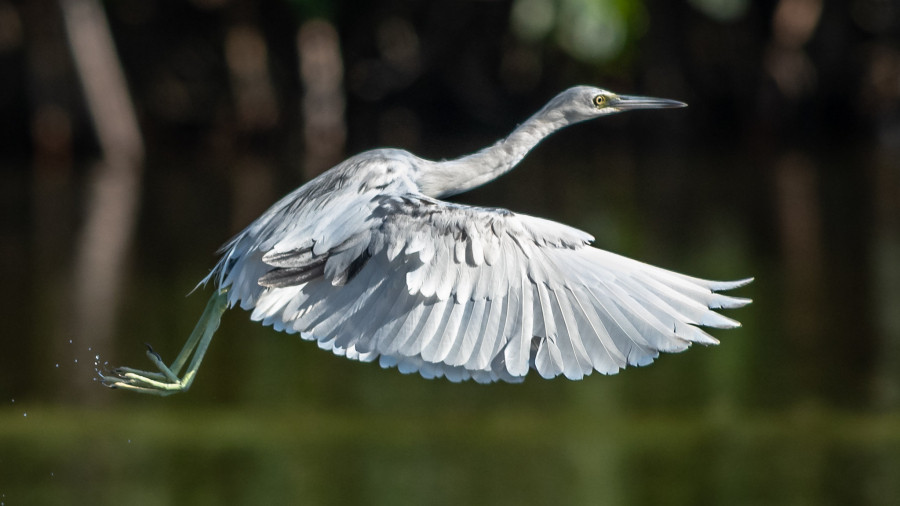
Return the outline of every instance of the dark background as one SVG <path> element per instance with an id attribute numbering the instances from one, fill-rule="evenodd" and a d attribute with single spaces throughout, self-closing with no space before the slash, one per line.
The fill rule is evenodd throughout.
<path id="1" fill-rule="evenodd" d="M 691 0 L 382 1 L 378 2 L 171 0 L 0 0 L 0 502 L 7 504 L 259 504 L 287 502 L 313 504 L 893 504 L 900 491 L 900 4 L 885 0 Z M 688 274 L 717 279 L 757 278 L 738 294 L 756 302 L 729 315 L 745 324 L 740 330 L 714 332 L 723 344 L 660 358 L 654 366 L 576 382 L 529 377 L 523 385 L 479 385 L 429 381 L 332 356 L 307 343 L 250 322 L 246 312 L 229 311 L 190 392 L 161 400 L 101 388 L 96 371 L 120 364 L 146 368 L 145 341 L 171 361 L 202 311 L 208 290 L 186 296 L 215 263 L 214 251 L 283 194 L 351 154 L 377 147 L 398 146 L 430 159 L 453 158 L 500 139 L 562 89 L 579 84 L 686 101 L 688 109 L 636 112 L 575 126 L 546 140 L 513 172 L 454 201 L 503 207 L 564 222 L 595 235 L 599 247 Z"/>

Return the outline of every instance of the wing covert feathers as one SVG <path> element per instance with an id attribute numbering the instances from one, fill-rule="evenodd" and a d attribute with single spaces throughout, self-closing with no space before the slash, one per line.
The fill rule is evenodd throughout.
<path id="1" fill-rule="evenodd" d="M 391 196 L 362 193 L 356 202 L 341 202 L 339 212 L 324 212 L 279 234 L 253 226 L 230 242 L 211 278 L 229 289 L 229 302 L 252 310 L 252 319 L 317 342 L 321 348 L 361 361 L 379 360 L 382 367 L 396 367 L 403 373 L 417 372 L 426 378 L 445 377 L 452 381 L 521 381 L 530 369 L 547 378 L 561 375 L 574 380 L 593 373 L 614 374 L 626 366 L 647 365 L 662 352 L 680 352 L 694 343 L 709 345 L 719 342 L 698 327 L 735 328 L 740 323 L 713 311 L 744 306 L 751 300 L 717 293 L 741 287 L 752 279 L 728 282 L 710 281 L 682 275 L 591 247 L 591 235 L 561 224 L 500 209 L 478 208 L 446 203 L 416 194 Z"/>

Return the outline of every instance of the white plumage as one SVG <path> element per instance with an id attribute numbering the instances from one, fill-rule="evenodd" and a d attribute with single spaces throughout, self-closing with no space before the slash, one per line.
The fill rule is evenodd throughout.
<path id="1" fill-rule="evenodd" d="M 647 365 L 661 352 L 680 352 L 693 343 L 718 343 L 698 326 L 733 328 L 740 324 L 712 310 L 744 306 L 750 300 L 715 293 L 741 286 L 751 281 L 717 282 L 688 277 L 591 247 L 591 235 L 562 224 L 504 210 L 452 204 L 436 199 L 481 185 L 509 170 L 543 137 L 568 124 L 628 109 L 684 106 L 680 102 L 618 95 L 597 88 L 577 87 L 562 93 L 505 139 L 473 155 L 445 162 L 426 161 L 402 150 L 380 149 L 354 156 L 284 197 L 225 246 L 220 260 L 206 280 L 218 286 L 212 317 L 202 319 L 197 329 L 215 327 L 224 308 L 239 305 L 264 324 L 318 342 L 319 347 L 354 360 L 371 361 L 428 378 L 445 377 L 452 381 L 521 381 L 531 368 L 547 379 L 560 375 L 576 380 L 595 371 L 610 375 L 629 365 Z M 146 373 L 125 368 L 103 379 L 107 385 L 160 394 L 187 389 L 203 355 L 198 351 L 184 379 L 177 375 L 194 348 L 187 345 L 170 370 L 150 351 L 162 373 Z"/>

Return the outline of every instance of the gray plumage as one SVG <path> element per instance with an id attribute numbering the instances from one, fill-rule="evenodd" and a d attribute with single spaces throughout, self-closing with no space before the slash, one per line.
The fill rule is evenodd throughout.
<path id="1" fill-rule="evenodd" d="M 485 183 L 512 169 L 542 138 L 567 125 L 624 110 L 685 106 L 677 101 L 618 95 L 598 88 L 579 86 L 561 93 L 506 138 L 477 153 L 454 160 L 434 162 L 397 149 L 377 149 L 350 158 L 284 197 L 223 247 L 220 261 L 204 281 L 216 284 L 221 308 L 238 305 L 264 324 L 318 342 L 319 347 L 361 361 L 378 360 L 382 366 L 457 381 L 520 381 L 531 368 L 547 379 L 559 375 L 576 380 L 595 371 L 610 375 L 629 365 L 646 365 L 661 352 L 679 352 L 693 343 L 716 344 L 716 340 L 698 327 L 734 328 L 740 324 L 712 310 L 744 306 L 750 300 L 715 293 L 741 286 L 751 281 L 716 282 L 685 276 L 591 247 L 591 235 L 562 224 L 505 210 L 446 203 L 438 198 L 463 192 Z M 188 388 L 190 381 L 171 382 L 169 373 L 144 373 L 126 368 L 104 379 L 106 385 L 163 394 Z M 180 369 L 187 356 L 175 360 Z"/>

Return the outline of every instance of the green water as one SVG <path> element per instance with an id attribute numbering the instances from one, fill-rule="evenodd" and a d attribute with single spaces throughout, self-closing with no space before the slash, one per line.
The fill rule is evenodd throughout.
<path id="1" fill-rule="evenodd" d="M 451 401 L 433 409 L 414 408 L 399 418 L 386 410 L 305 410 L 301 408 L 178 409 L 141 403 L 124 409 L 64 409 L 41 405 L 6 408 L 0 417 L 0 444 L 4 449 L 0 464 L 0 501 L 10 504 L 529 504 L 894 504 L 900 492 L 900 417 L 888 414 L 863 416 L 810 407 L 784 412 L 749 415 L 722 410 L 659 416 L 568 409 L 508 408 L 500 399 L 492 410 L 475 410 Z"/>

